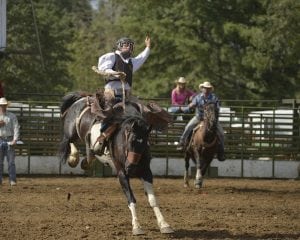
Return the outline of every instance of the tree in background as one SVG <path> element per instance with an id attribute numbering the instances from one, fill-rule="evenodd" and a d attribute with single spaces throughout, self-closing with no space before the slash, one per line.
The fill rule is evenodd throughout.
<path id="1" fill-rule="evenodd" d="M 70 62 L 69 67 L 74 82 L 73 89 L 76 90 L 84 90 L 90 92 L 94 92 L 96 89 L 104 86 L 104 78 L 92 71 L 91 67 L 95 65 L 97 66 L 99 56 L 107 52 L 112 51 L 117 39 L 118 39 L 121 34 L 120 27 L 116 24 L 120 15 L 118 5 L 110 1 L 104 1 L 99 4 L 99 12 L 94 12 L 92 20 L 89 25 L 79 29 L 76 34 L 76 40 L 71 45 L 74 53 L 72 62 Z"/>
<path id="2" fill-rule="evenodd" d="M 299 60 L 296 56 L 299 51 L 300 40 L 299 35 L 299 2 L 290 0 L 270 1 L 261 0 L 241 1 L 236 0 L 214 1 L 195 1 L 191 0 L 179 1 L 142 1 L 133 0 L 125 3 L 126 13 L 119 19 L 123 24 L 124 31 L 130 33 L 134 36 L 139 36 L 144 32 L 150 31 L 153 41 L 153 47 L 151 56 L 143 71 L 139 72 L 140 80 L 144 84 L 138 84 L 138 88 L 133 87 L 140 95 L 153 96 L 168 96 L 172 82 L 177 76 L 185 76 L 196 86 L 204 80 L 209 80 L 217 86 L 216 90 L 222 98 L 241 99 L 295 98 L 298 91 L 299 95 Z M 124 2 L 116 0 L 120 5 Z"/>
<path id="3" fill-rule="evenodd" d="M 207 80 L 215 84 L 218 97 L 229 99 L 267 99 L 300 98 L 299 62 L 300 40 L 300 2 L 292 0 L 269 1 L 265 0 L 234 0 L 204 1 L 184 0 L 180 1 L 166 0 L 162 1 L 158 0 L 99 0 L 99 9 L 92 10 L 88 1 L 55 0 L 43 1 L 33 1 L 40 38 L 42 56 L 39 51 L 32 15 L 30 0 L 19 0 L 17 1 L 8 1 L 8 49 L 22 49 L 31 54 L 9 54 L 1 61 L 0 70 L 1 77 L 6 83 L 6 92 L 32 92 L 61 94 L 73 90 L 84 90 L 92 92 L 103 85 L 103 78 L 92 72 L 91 65 L 97 65 L 99 56 L 111 50 L 120 37 L 127 36 L 135 40 L 135 53 L 143 49 L 145 35 L 149 34 L 152 40 L 151 54 L 145 65 L 134 76 L 133 92 L 142 97 L 169 97 L 175 80 L 180 76 L 186 76 L 194 90 L 198 90 L 199 83 Z"/>
<path id="4" fill-rule="evenodd" d="M 86 16 L 90 16 L 90 14 L 83 15 L 82 11 L 83 1 L 75 1 L 67 0 L 62 2 L 58 0 L 38 1 L 19 0 L 17 1 L 8 1 L 7 10 L 7 45 L 6 55 L 0 67 L 1 77 L 6 83 L 6 94 L 11 95 L 22 93 L 59 94 L 63 94 L 72 88 L 72 79 L 69 74 L 68 67 L 69 62 L 72 61 L 72 53 L 69 45 L 74 41 L 74 36 L 77 29 L 83 27 Z M 87 0 L 85 8 L 90 7 Z M 24 97 L 16 95 L 15 98 L 22 98 Z"/>

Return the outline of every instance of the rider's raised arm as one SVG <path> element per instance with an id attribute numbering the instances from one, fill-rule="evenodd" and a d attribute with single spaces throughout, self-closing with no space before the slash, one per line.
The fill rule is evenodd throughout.
<path id="1" fill-rule="evenodd" d="M 148 57 L 150 53 L 151 40 L 149 36 L 147 36 L 145 40 L 145 43 L 146 47 L 140 54 L 135 57 L 130 60 L 132 60 L 133 68 L 133 72 L 134 72 L 140 68 L 144 63 Z"/>
<path id="2" fill-rule="evenodd" d="M 137 56 L 134 58 L 132 58 L 133 70 L 133 72 L 137 71 L 144 63 L 150 54 L 150 48 L 146 47 L 143 52 L 142 52 Z"/>

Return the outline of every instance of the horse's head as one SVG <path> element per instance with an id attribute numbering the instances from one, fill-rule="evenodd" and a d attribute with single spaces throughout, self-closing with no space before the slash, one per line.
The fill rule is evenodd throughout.
<path id="1" fill-rule="evenodd" d="M 125 166 L 126 172 L 130 174 L 130 172 L 134 174 L 136 168 L 140 162 L 142 156 L 148 147 L 148 140 L 149 134 L 151 130 L 144 120 L 142 118 L 138 117 L 134 117 L 130 119 L 129 119 L 122 124 L 125 128 L 123 136 L 123 143 L 125 147 L 125 155 L 126 159 L 125 162 Z"/>
<path id="2" fill-rule="evenodd" d="M 207 130 L 211 131 L 215 131 L 217 126 L 218 116 L 218 110 L 215 104 L 216 103 L 209 102 L 211 103 L 206 103 L 204 106 L 204 122 L 205 122 L 207 126 L 206 125 Z"/>

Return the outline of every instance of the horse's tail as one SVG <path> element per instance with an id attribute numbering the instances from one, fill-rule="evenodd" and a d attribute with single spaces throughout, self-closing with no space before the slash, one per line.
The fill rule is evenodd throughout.
<path id="1" fill-rule="evenodd" d="M 73 103 L 82 98 L 90 95 L 90 94 L 83 92 L 73 92 L 68 94 L 62 98 L 62 102 L 60 106 L 60 111 L 62 115 Z"/>
<path id="2" fill-rule="evenodd" d="M 60 159 L 63 164 L 65 164 L 69 155 L 71 151 L 70 144 L 70 139 L 64 138 L 63 139 L 60 143 L 58 152 L 59 156 Z"/>

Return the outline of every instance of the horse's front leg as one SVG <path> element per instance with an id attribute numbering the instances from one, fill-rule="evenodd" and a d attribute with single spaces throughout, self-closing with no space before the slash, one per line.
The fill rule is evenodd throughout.
<path id="1" fill-rule="evenodd" d="M 201 168 L 201 161 L 199 151 L 202 151 L 202 148 L 198 149 L 200 150 L 194 150 L 194 154 L 196 163 L 196 173 L 195 180 L 194 184 L 196 188 L 201 188 L 203 183 L 203 178 Z"/>
<path id="2" fill-rule="evenodd" d="M 190 164 L 189 166 L 189 163 L 190 157 L 186 152 L 185 159 L 185 164 L 184 179 L 184 187 L 189 187 L 189 172 L 188 172 Z"/>
<path id="3" fill-rule="evenodd" d="M 135 235 L 140 235 L 144 234 L 144 232 L 141 227 L 138 220 L 136 210 L 136 200 L 132 191 L 129 181 L 129 177 L 125 175 L 123 171 L 119 171 L 118 174 L 119 181 L 122 187 L 122 189 L 126 197 L 128 202 L 128 206 L 131 212 L 132 218 L 132 234 Z"/>
<path id="4" fill-rule="evenodd" d="M 160 228 L 160 232 L 164 234 L 167 234 L 175 232 L 173 230 L 170 226 L 165 220 L 161 212 L 153 190 L 152 180 L 150 181 L 146 181 L 144 178 L 143 180 L 144 187 L 147 197 L 148 197 L 148 201 L 154 212 L 157 220 L 158 226 Z"/>

